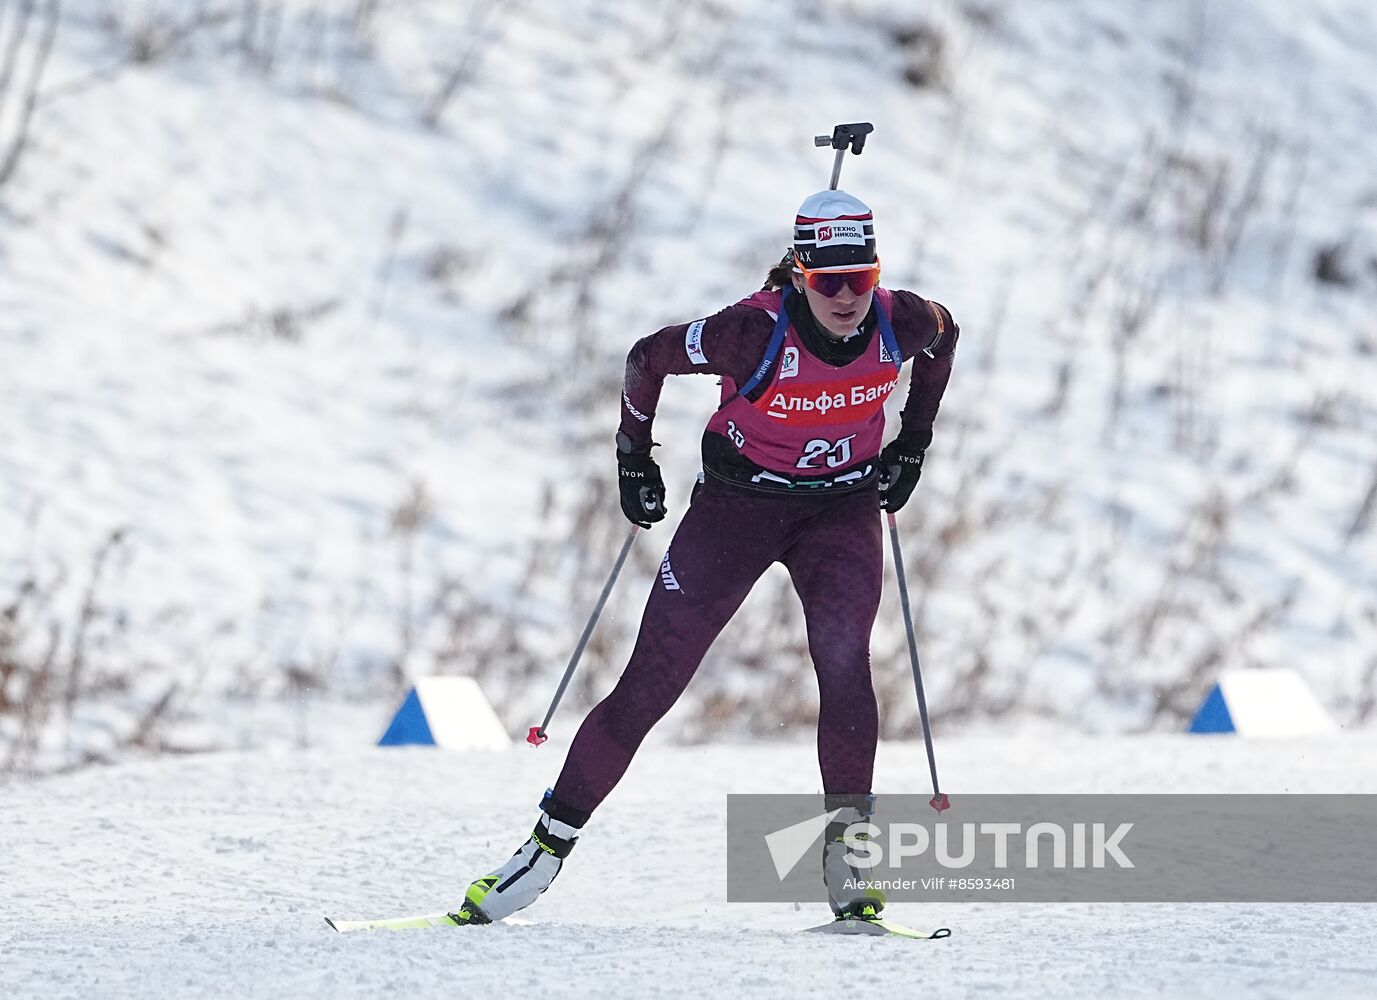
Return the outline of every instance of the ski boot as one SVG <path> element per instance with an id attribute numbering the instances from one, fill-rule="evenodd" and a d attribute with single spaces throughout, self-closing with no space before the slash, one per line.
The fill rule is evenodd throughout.
<path id="1" fill-rule="evenodd" d="M 837 920 L 857 919 L 871 921 L 879 919 L 885 904 L 884 894 L 877 890 L 860 887 L 868 877 L 865 871 L 847 863 L 846 856 L 869 839 L 868 833 L 858 830 L 847 836 L 847 829 L 854 824 L 869 823 L 873 809 L 873 796 L 838 796 L 836 800 L 828 796 L 828 809 L 837 808 L 839 802 L 845 802 L 825 830 L 823 850 L 823 881 L 828 893 L 829 906 Z"/>
<path id="2" fill-rule="evenodd" d="M 506 863 L 494 871 L 474 881 L 467 889 L 463 903 L 457 912 L 449 915 L 458 924 L 480 925 L 498 921 L 531 904 L 553 881 L 576 842 L 587 815 L 560 806 L 548 793 L 542 803 L 542 813 L 531 836 Z M 581 820 L 576 826 L 567 819 Z"/>

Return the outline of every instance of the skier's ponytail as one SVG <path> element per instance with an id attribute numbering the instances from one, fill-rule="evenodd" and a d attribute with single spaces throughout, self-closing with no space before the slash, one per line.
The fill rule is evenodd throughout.
<path id="1" fill-rule="evenodd" d="M 779 262 L 770 269 L 762 287 L 763 291 L 781 290 L 791 285 L 793 280 L 794 259 L 792 250 L 788 250 Z"/>

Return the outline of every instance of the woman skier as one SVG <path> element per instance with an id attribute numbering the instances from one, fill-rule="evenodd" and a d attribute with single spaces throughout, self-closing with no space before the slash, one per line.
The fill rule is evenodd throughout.
<path id="1" fill-rule="evenodd" d="M 834 834 L 868 815 L 879 716 L 870 675 L 870 636 L 881 596 L 883 557 L 880 510 L 899 511 L 917 484 L 937 411 L 951 371 L 959 329 L 945 307 L 907 291 L 881 289 L 872 211 L 844 190 L 826 190 L 806 198 L 796 215 L 793 247 L 767 277 L 764 289 L 705 319 L 660 330 L 636 343 L 628 355 L 617 439 L 621 508 L 632 522 L 647 528 L 665 517 L 665 487 L 652 453 L 652 421 L 664 379 L 669 374 L 705 373 L 721 377 L 722 403 L 709 421 L 702 442 L 703 471 L 652 587 L 632 656 L 614 689 L 587 716 L 573 741 L 557 783 L 545 794 L 535 832 L 507 863 L 471 884 L 454 921 L 473 925 L 499 920 L 532 903 L 555 879 L 589 817 L 619 781 L 648 730 L 676 703 L 711 644 L 761 576 L 774 561 L 786 566 L 804 608 L 810 650 L 819 684 L 818 756 L 829 809 L 842 808 L 824 840 L 823 877 L 837 918 L 875 918 L 882 903 L 842 888 L 851 871 L 841 859 L 847 848 Z M 884 404 L 906 359 L 914 362 L 899 434 L 882 450 Z"/>

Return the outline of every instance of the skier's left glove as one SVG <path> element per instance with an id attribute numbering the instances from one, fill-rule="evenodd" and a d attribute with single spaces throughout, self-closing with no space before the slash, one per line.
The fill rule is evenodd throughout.
<path id="1" fill-rule="evenodd" d="M 906 504 L 920 478 L 925 450 L 931 439 L 930 433 L 916 438 L 906 438 L 901 435 L 884 448 L 880 456 L 880 474 L 879 485 L 881 509 L 896 512 Z"/>
<path id="2" fill-rule="evenodd" d="M 617 433 L 620 502 L 623 513 L 631 522 L 645 529 L 664 519 L 666 492 L 660 470 L 649 451 L 639 452 L 632 450 L 631 442 L 623 432 Z"/>

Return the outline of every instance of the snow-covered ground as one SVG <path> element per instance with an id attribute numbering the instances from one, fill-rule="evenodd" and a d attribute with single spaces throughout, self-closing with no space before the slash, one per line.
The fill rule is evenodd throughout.
<path id="1" fill-rule="evenodd" d="M 1377 905 L 894 905 L 896 920 L 952 927 L 953 937 L 938 942 L 800 937 L 792 932 L 826 918 L 825 906 L 727 904 L 723 855 L 725 793 L 817 790 L 810 744 L 648 747 L 592 823 L 553 889 L 527 912 L 531 926 L 387 934 L 336 935 L 321 918 L 430 912 L 455 906 L 467 881 L 507 856 L 530 830 L 537 801 L 563 760 L 560 745 L 475 756 L 418 749 L 220 754 L 117 766 L 7 788 L 0 816 L 0 990 L 6 998 L 240 997 L 664 996 L 867 997 L 1369 997 L 1377 978 Z M 974 792 L 1377 792 L 1377 739 L 1366 733 L 1303 741 L 1255 742 L 1159 734 L 1136 737 L 967 737 L 938 742 L 944 783 L 955 798 Z M 881 748 L 876 789 L 921 793 L 926 776 L 922 744 L 885 743 Z"/>

